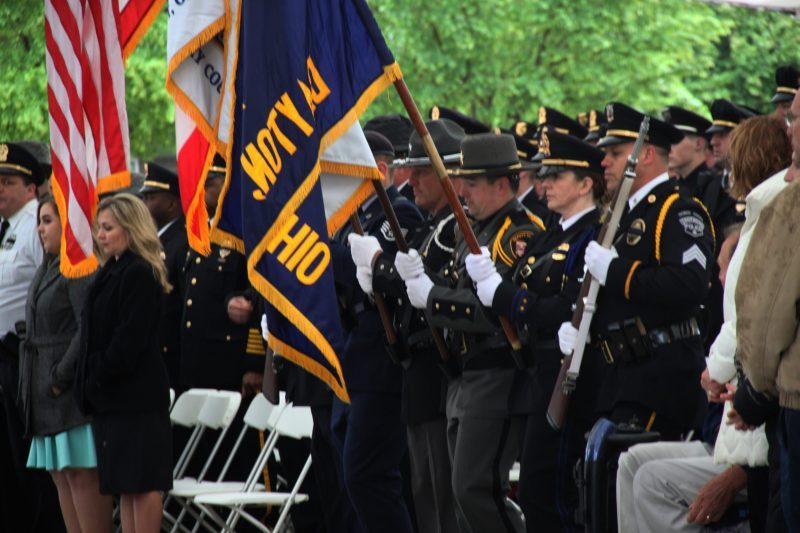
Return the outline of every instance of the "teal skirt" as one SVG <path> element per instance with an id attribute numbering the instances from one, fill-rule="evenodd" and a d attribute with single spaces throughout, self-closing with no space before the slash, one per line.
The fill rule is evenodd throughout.
<path id="1" fill-rule="evenodd" d="M 44 469 L 49 471 L 67 468 L 97 468 L 96 449 L 91 424 L 88 423 L 57 434 L 49 436 L 37 436 L 33 438 L 27 463 L 28 468 Z"/>

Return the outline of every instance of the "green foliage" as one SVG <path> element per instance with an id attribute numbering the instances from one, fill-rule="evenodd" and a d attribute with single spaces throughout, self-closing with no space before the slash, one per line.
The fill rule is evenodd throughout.
<path id="1" fill-rule="evenodd" d="M 509 126 L 518 117 L 535 121 L 539 105 L 549 105 L 570 114 L 601 107 L 610 100 L 622 101 L 652 112 L 668 104 L 682 105 L 707 114 L 707 103 L 720 96 L 769 112 L 776 66 L 799 61 L 800 37 L 797 20 L 785 14 L 709 4 L 691 0 L 480 0 L 370 0 L 371 7 L 404 73 L 409 86 L 423 112 L 435 104 L 457 108 L 493 125 Z M 45 64 L 43 0 L 22 0 L 0 3 L 0 84 L 4 93 L 0 103 L 0 139 L 19 138 L 49 140 Z M 126 88 L 132 157 L 145 158 L 174 150 L 174 109 L 164 86 L 166 67 L 166 15 L 161 14 L 127 64 Z M 368 115 L 403 112 L 398 97 L 389 89 L 368 111 Z"/>

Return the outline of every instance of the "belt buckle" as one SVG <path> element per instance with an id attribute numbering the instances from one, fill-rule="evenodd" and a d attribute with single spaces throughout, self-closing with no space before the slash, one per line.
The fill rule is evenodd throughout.
<path id="1" fill-rule="evenodd" d="M 601 340 L 600 347 L 602 352 L 605 360 L 607 364 L 612 365 L 615 361 L 612 352 L 606 340 Z"/>
<path id="2" fill-rule="evenodd" d="M 531 267 L 527 264 L 520 270 L 520 274 L 523 279 L 525 279 L 529 276 L 531 272 Z"/>

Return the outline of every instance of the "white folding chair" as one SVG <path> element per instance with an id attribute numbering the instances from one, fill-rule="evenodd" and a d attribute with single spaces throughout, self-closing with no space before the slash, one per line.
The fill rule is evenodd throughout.
<path id="1" fill-rule="evenodd" d="M 270 492 L 251 490 L 198 495 L 194 499 L 194 504 L 205 511 L 225 532 L 233 532 L 239 518 L 243 518 L 260 530 L 269 533 L 278 532 L 284 525 L 291 507 L 295 503 L 301 503 L 308 500 L 308 496 L 298 492 L 311 466 L 311 456 L 309 455 L 290 492 Z M 309 407 L 290 407 L 279 421 L 274 431 L 278 435 L 295 439 L 310 438 L 313 430 L 313 421 Z M 272 531 L 245 510 L 247 506 L 262 506 L 281 506 L 280 515 Z M 211 506 L 229 508 L 230 513 L 225 521 Z M 262 469 L 269 455 L 263 457 L 260 465 Z"/>
<path id="2" fill-rule="evenodd" d="M 212 389 L 193 388 L 185 392 L 178 397 L 170 413 L 170 418 L 173 425 L 177 425 L 193 429 L 173 469 L 173 479 L 181 477 L 197 446 L 198 441 L 205 429 L 199 423 L 199 416 L 206 399 L 216 391 Z"/>
<path id="3" fill-rule="evenodd" d="M 197 416 L 198 435 L 192 445 L 192 455 L 196 449 L 206 429 L 219 430 L 219 433 L 211 451 L 205 461 L 197 478 L 181 477 L 173 480 L 173 488 L 182 484 L 193 484 L 203 480 L 220 448 L 230 426 L 241 404 L 241 396 L 240 392 L 210 390 Z M 167 506 L 174 498 L 170 492 L 164 502 L 163 516 L 166 523 L 178 524 L 184 514 L 184 503 L 178 498 L 177 503 L 183 508 L 177 519 L 167 511 Z M 182 466 L 180 474 L 184 473 L 189 462 L 188 458 Z"/>
<path id="4" fill-rule="evenodd" d="M 265 463 L 275 446 L 279 434 L 275 429 L 287 407 L 285 399 L 285 394 L 281 393 L 279 406 L 275 406 L 268 402 L 264 396 L 259 394 L 254 397 L 244 417 L 244 426 L 240 432 L 216 481 L 206 481 L 201 478 L 197 480 L 187 480 L 173 483 L 173 489 L 169 492 L 170 496 L 180 502 L 183 508 L 172 529 L 173 532 L 183 528 L 180 524 L 187 513 L 195 518 L 199 524 L 203 524 L 204 512 L 199 513 L 192 509 L 193 498 L 199 495 L 221 492 L 233 492 L 258 489 L 264 490 L 264 485 L 258 482 Z M 258 456 L 245 481 L 222 481 L 248 430 L 263 432 L 269 430 L 269 434 L 265 440 L 264 445 Z"/>
<path id="5" fill-rule="evenodd" d="M 171 411 L 172 408 L 174 404 L 176 396 L 176 391 L 172 388 L 170 386 L 169 391 L 169 399 L 170 397 L 169 410 Z"/>

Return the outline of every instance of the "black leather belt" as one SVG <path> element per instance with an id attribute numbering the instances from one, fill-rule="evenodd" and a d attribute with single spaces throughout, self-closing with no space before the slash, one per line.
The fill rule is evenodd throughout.
<path id="1" fill-rule="evenodd" d="M 619 322 L 610 324 L 604 334 L 598 335 L 597 346 L 602 352 L 607 364 L 628 363 L 650 357 L 656 349 L 677 341 L 701 336 L 701 332 L 697 320 L 693 318 L 666 326 L 651 329 L 647 331 L 639 317 Z"/>

